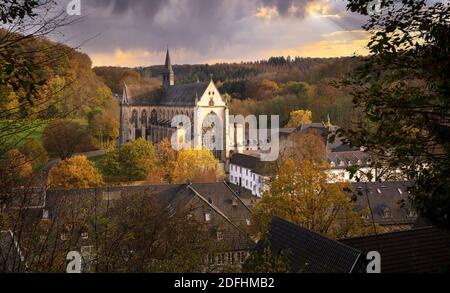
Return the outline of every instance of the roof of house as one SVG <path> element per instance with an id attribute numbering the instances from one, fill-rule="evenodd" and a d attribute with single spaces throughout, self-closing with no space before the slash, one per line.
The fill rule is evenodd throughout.
<path id="1" fill-rule="evenodd" d="M 234 153 L 231 157 L 230 162 L 231 164 L 246 168 L 251 170 L 255 173 L 265 176 L 270 175 L 271 171 L 270 164 L 270 162 L 267 162 L 261 161 L 260 157 L 254 155 L 238 153 Z"/>
<path id="2" fill-rule="evenodd" d="M 0 231 L 0 273 L 6 273 L 20 272 L 24 271 L 25 267 L 24 259 L 21 254 L 20 248 L 14 238 L 14 234 L 10 231 Z"/>
<path id="3" fill-rule="evenodd" d="M 346 169 L 347 167 L 356 165 L 359 166 L 367 166 L 370 162 L 370 157 L 368 154 L 358 150 L 353 151 L 339 152 L 332 152 L 327 155 L 327 161 L 331 165 L 333 169 Z"/>
<path id="4" fill-rule="evenodd" d="M 47 193 L 47 200 L 44 208 L 51 211 L 57 210 L 61 202 L 69 200 L 74 203 L 78 202 L 86 204 L 88 198 L 93 198 L 97 195 L 104 200 L 114 200 L 123 196 L 127 196 L 137 192 L 141 192 L 145 195 L 157 195 L 161 206 L 167 210 L 174 210 L 190 205 L 194 200 L 217 215 L 221 222 L 228 223 L 231 228 L 236 231 L 229 244 L 236 250 L 248 248 L 254 245 L 253 241 L 249 238 L 246 231 L 248 226 L 247 222 L 251 217 L 251 211 L 232 189 L 231 189 L 223 182 L 217 182 L 213 183 L 192 183 L 186 184 L 164 185 L 131 186 L 125 187 L 116 187 L 93 189 L 67 190 L 49 190 Z M 239 234 L 241 237 L 234 237 Z"/>
<path id="5" fill-rule="evenodd" d="M 357 196 L 354 205 L 358 211 L 369 207 L 369 202 L 373 214 L 373 219 L 375 223 L 386 225 L 395 225 L 404 224 L 413 225 L 417 219 L 417 215 L 411 207 L 409 199 L 408 187 L 413 184 L 410 182 L 368 182 L 352 183 L 352 187 Z M 369 214 L 370 219 L 372 218 Z"/>
<path id="6" fill-rule="evenodd" d="M 425 227 L 416 229 L 370 236 L 339 240 L 340 242 L 365 252 L 376 251 L 380 253 L 381 259 L 381 273 L 414 273 L 449 272 L 450 268 L 450 231 L 443 230 L 431 227 Z"/>
<path id="7" fill-rule="evenodd" d="M 289 264 L 291 272 L 322 273 L 348 273 L 355 272 L 362 261 L 362 251 L 308 230 L 298 225 L 289 222 L 278 217 L 273 217 L 269 227 L 269 241 L 273 253 L 284 252 Z"/>
<path id="8" fill-rule="evenodd" d="M 169 106 L 194 106 L 197 98 L 201 97 L 209 85 L 209 82 L 203 82 L 201 83 L 179 84 L 171 86 L 166 91 L 160 88 L 149 90 L 142 90 L 142 87 L 126 86 L 126 93 L 129 105 L 140 106 L 154 105 Z"/>

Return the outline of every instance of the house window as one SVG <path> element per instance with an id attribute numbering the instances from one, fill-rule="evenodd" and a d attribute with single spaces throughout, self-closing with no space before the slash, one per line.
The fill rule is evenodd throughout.
<path id="1" fill-rule="evenodd" d="M 213 254 L 209 254 L 207 257 L 209 265 L 210 264 L 211 265 L 215 263 L 215 258 Z"/>
<path id="2" fill-rule="evenodd" d="M 221 265 L 225 263 L 225 259 L 226 259 L 225 253 L 220 253 L 219 255 L 218 253 L 217 264 L 220 265 Z"/>
<path id="3" fill-rule="evenodd" d="M 205 222 L 210 222 L 211 220 L 211 213 L 210 212 L 206 212 L 205 215 Z"/>
<path id="4" fill-rule="evenodd" d="M 81 238 L 84 239 L 88 239 L 88 232 L 82 232 L 81 234 Z"/>
<path id="5" fill-rule="evenodd" d="M 227 253 L 227 260 L 228 264 L 232 264 L 234 263 L 233 258 L 233 253 L 231 252 L 229 253 Z"/>
<path id="6" fill-rule="evenodd" d="M 391 210 L 387 207 L 384 207 L 382 210 L 382 217 L 385 218 L 392 218 L 392 214 Z"/>
<path id="7" fill-rule="evenodd" d="M 223 237 L 223 232 L 219 231 L 217 231 L 217 241 L 222 241 L 224 236 Z"/>
<path id="8" fill-rule="evenodd" d="M 233 175 L 230 175 L 231 182 L 235 181 L 234 180 L 234 179 Z"/>
<path id="9" fill-rule="evenodd" d="M 237 253 L 237 258 L 238 262 L 242 264 L 243 263 L 245 262 L 246 257 L 246 253 L 242 251 L 241 251 Z"/>

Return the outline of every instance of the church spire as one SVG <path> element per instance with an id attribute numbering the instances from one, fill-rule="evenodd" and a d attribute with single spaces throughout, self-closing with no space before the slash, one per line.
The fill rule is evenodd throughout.
<path id="1" fill-rule="evenodd" d="M 168 47 L 167 49 L 165 63 L 165 69 L 169 71 L 173 71 L 172 68 L 169 49 Z"/>
<path id="2" fill-rule="evenodd" d="M 163 76 L 163 88 L 167 90 L 169 87 L 174 85 L 174 73 L 172 67 L 169 50 L 169 48 L 167 48 L 165 63 L 164 69 L 162 74 Z"/>

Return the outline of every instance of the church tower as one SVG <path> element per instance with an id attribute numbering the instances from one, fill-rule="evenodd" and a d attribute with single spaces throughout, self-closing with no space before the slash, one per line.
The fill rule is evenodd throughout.
<path id="1" fill-rule="evenodd" d="M 165 64 L 165 66 L 162 74 L 163 78 L 163 87 L 166 91 L 171 85 L 172 87 L 174 84 L 174 73 L 172 67 L 170 58 L 169 49 L 167 49 Z"/>

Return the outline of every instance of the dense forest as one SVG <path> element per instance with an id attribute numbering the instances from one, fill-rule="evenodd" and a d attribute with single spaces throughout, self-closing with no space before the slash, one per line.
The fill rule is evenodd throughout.
<path id="1" fill-rule="evenodd" d="M 33 38 L 24 42 L 20 42 L 15 49 L 18 55 L 23 56 L 24 60 L 33 60 L 34 72 L 33 79 L 36 95 L 40 97 L 45 97 L 45 103 L 34 103 L 31 96 L 27 96 L 29 83 L 23 83 L 14 88 L 5 85 L 0 88 L 0 110 L 17 108 L 21 117 L 27 118 L 45 116 L 50 112 L 55 114 L 62 113 L 68 113 L 71 118 L 86 118 L 89 113 L 97 108 L 103 108 L 108 107 L 112 100 L 111 91 L 91 69 L 92 63 L 88 55 L 81 53 L 62 44 L 52 42 L 44 38 Z M 23 101 L 27 99 L 31 99 L 28 104 Z M 0 30 L 0 36 L 6 33 Z"/>
<path id="2" fill-rule="evenodd" d="M 308 109 L 313 112 L 315 121 L 324 121 L 329 115 L 333 123 L 343 126 L 350 126 L 353 110 L 350 96 L 346 90 L 334 88 L 333 82 L 346 76 L 354 70 L 362 60 L 356 57 L 332 58 L 271 57 L 270 59 L 253 62 L 207 65 L 175 65 L 174 69 L 177 83 L 187 83 L 199 81 L 208 81 L 212 76 L 222 94 L 227 98 L 232 114 L 255 114 L 280 115 L 282 125 L 286 124 L 289 119 L 290 112 L 299 109 Z M 128 68 L 116 67 L 94 67 L 94 72 L 101 77 L 114 93 L 121 94 L 123 90 L 123 84 L 138 84 L 153 87 L 160 85 L 159 78 L 164 66 L 151 66 L 149 67 Z"/>
<path id="3" fill-rule="evenodd" d="M 34 139 L 41 143 L 43 130 L 50 120 L 61 118 L 69 119 L 79 122 L 82 128 L 88 128 L 93 136 L 105 136 L 104 134 L 98 135 L 99 131 L 111 126 L 118 129 L 118 103 L 114 98 L 110 88 L 92 71 L 92 62 L 88 55 L 62 44 L 53 42 L 44 37 L 25 38 L 20 34 L 11 33 L 0 29 L 0 38 L 9 39 L 13 42 L 16 38 L 18 43 L 3 50 L 0 56 L 0 65 L 2 69 L 0 76 L 0 148 L 6 150 L 18 147 L 29 138 Z M 13 65 L 19 63 L 20 67 Z"/>

